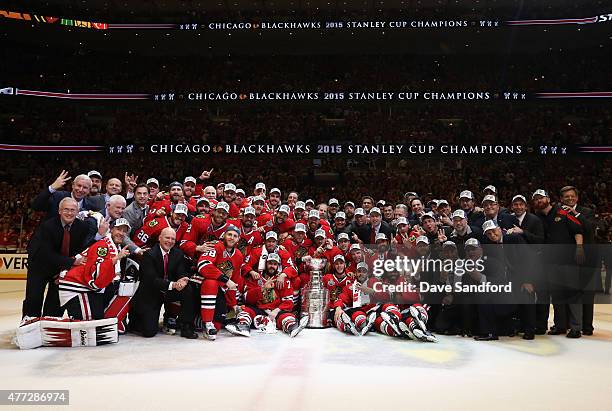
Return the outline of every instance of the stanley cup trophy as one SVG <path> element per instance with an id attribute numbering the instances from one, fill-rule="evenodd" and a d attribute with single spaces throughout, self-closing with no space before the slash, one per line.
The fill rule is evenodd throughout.
<path id="1" fill-rule="evenodd" d="M 301 297 L 302 303 L 301 308 L 302 312 L 302 316 L 309 315 L 308 328 L 327 328 L 329 294 L 327 289 L 323 286 L 322 279 L 323 274 L 322 271 L 326 265 L 327 259 L 312 258 L 308 263 L 308 267 L 311 272 L 310 276 L 310 280 L 302 290 Z"/>

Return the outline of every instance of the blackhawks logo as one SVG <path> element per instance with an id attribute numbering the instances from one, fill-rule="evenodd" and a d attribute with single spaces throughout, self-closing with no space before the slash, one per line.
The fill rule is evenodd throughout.
<path id="1" fill-rule="evenodd" d="M 158 221 L 154 219 L 155 220 L 150 221 L 148 225 L 150 226 L 148 227 L 154 227 L 158 224 L 160 223 Z"/>
<path id="2" fill-rule="evenodd" d="M 101 247 L 97 249 L 97 255 L 100 257 L 106 257 L 108 253 L 108 248 L 106 247 Z"/>
<path id="3" fill-rule="evenodd" d="M 297 258 L 301 258 L 307 255 L 308 251 L 306 247 L 302 246 L 300 246 L 295 252 L 296 259 Z"/>
<path id="4" fill-rule="evenodd" d="M 233 277 L 232 276 L 233 270 L 234 268 L 232 263 L 230 259 L 218 265 L 217 268 L 225 275 L 229 278 Z"/>
<path id="5" fill-rule="evenodd" d="M 238 250 L 242 253 L 244 254 L 246 249 L 248 245 L 248 243 L 245 238 L 243 238 L 241 237 L 237 245 Z"/>
<path id="6" fill-rule="evenodd" d="M 272 303 L 276 298 L 275 288 L 270 288 L 268 289 L 263 289 L 262 292 L 262 298 L 261 303 L 264 304 Z"/>

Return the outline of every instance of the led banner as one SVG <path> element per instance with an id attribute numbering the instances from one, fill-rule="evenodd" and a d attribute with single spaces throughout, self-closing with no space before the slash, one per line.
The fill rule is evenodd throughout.
<path id="1" fill-rule="evenodd" d="M 0 279 L 18 279 L 25 278 L 27 273 L 27 268 L 28 254 L 10 254 L 2 253 L 0 256 Z"/>
<path id="2" fill-rule="evenodd" d="M 489 156 L 494 155 L 513 156 L 534 155 L 552 157 L 585 154 L 612 154 L 612 146 L 551 145 L 543 144 L 538 145 L 470 144 L 430 144 L 415 142 L 406 142 L 398 144 L 354 144 L 350 143 L 330 144 L 280 144 L 270 143 L 248 144 L 195 144 L 185 143 L 177 144 L 165 143 L 145 145 L 130 143 L 107 146 L 71 146 L 49 145 L 21 145 L 0 143 L 0 151 L 10 151 L 34 153 L 50 152 L 63 153 L 81 152 L 104 153 L 111 155 L 133 155 L 140 154 L 163 155 L 167 154 L 186 155 L 308 155 L 316 156 L 327 155 L 369 156 L 373 155 L 384 156 L 413 156 L 417 155 L 436 156 Z"/>
<path id="3" fill-rule="evenodd" d="M 612 13 L 604 13 L 596 16 L 580 18 L 513 20 L 506 20 L 502 18 L 493 18 L 467 19 L 460 17 L 448 19 L 411 19 L 383 20 L 368 20 L 364 19 L 346 20 L 280 21 L 271 21 L 259 20 L 235 22 L 177 23 L 103 23 L 57 17 L 49 17 L 31 13 L 0 10 L 0 17 L 36 23 L 101 30 L 124 30 L 128 29 L 139 30 L 193 30 L 216 31 L 286 31 L 291 32 L 305 30 L 381 30 L 460 29 L 478 29 L 497 28 L 507 26 L 548 26 L 571 25 L 583 25 L 612 22 Z"/>
<path id="4" fill-rule="evenodd" d="M 257 92 L 250 92 L 243 90 L 227 90 L 223 91 L 195 90 L 180 92 L 171 91 L 151 93 L 68 93 L 21 89 L 10 87 L 0 88 L 0 95 L 13 96 L 25 96 L 74 100 L 149 100 L 161 103 L 190 102 L 207 102 L 218 103 L 233 102 L 240 103 L 255 102 L 259 103 L 274 102 L 349 102 L 353 103 L 364 102 L 433 102 L 485 101 L 522 101 L 544 99 L 595 99 L 612 98 L 612 92 L 597 91 L 581 92 L 553 92 L 531 93 L 523 91 L 490 91 L 474 90 L 460 91 L 434 90 L 412 91 L 361 91 L 357 90 L 340 92 L 310 91 L 282 92 L 277 91 Z"/>

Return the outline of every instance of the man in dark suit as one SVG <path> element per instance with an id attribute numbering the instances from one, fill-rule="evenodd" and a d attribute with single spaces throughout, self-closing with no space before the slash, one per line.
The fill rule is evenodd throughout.
<path id="1" fill-rule="evenodd" d="M 37 196 L 31 203 L 32 208 L 37 211 L 46 211 L 45 219 L 54 218 L 58 213 L 58 205 L 63 198 L 70 197 L 77 201 L 78 205 L 77 212 L 86 210 L 99 211 L 95 203 L 88 195 L 92 185 L 91 180 L 87 175 L 78 175 L 74 180 L 72 184 L 72 191 L 59 191 L 65 184 L 71 178 L 65 170 L 63 170 L 54 182 L 40 193 Z"/>
<path id="2" fill-rule="evenodd" d="M 495 196 L 491 195 L 487 195 L 483 198 L 482 205 L 484 212 L 484 220 L 482 223 L 487 220 L 492 220 L 496 222 L 502 229 L 507 230 L 513 227 L 518 225 L 518 221 L 515 216 L 501 211 L 499 204 Z"/>
<path id="3" fill-rule="evenodd" d="M 511 204 L 513 214 L 519 222 L 518 226 L 511 228 L 507 233 L 520 234 L 529 245 L 535 254 L 533 261 L 532 272 L 535 276 L 534 283 L 537 293 L 538 304 L 536 304 L 536 323 L 535 334 L 544 335 L 548 329 L 548 321 L 550 309 L 550 301 L 551 297 L 549 288 L 544 273 L 542 247 L 541 245 L 545 243 L 545 236 L 544 227 L 540 218 L 534 214 L 527 211 L 527 204 L 526 197 L 519 194 L 513 197 Z"/>
<path id="4" fill-rule="evenodd" d="M 66 197 L 59 202 L 58 206 L 59 210 L 55 217 L 43 221 L 34 234 L 28 245 L 28 268 L 25 299 L 23 303 L 22 316 L 39 317 L 43 306 L 43 298 L 47 284 L 49 285 L 42 315 L 62 317 L 64 311 L 60 308 L 58 288 L 54 280 L 61 271 L 66 270 L 75 265 L 82 265 L 86 262 L 81 258 L 74 257 L 93 242 L 89 236 L 87 224 L 75 218 L 78 212 L 78 202 L 70 197 Z"/>
<path id="5" fill-rule="evenodd" d="M 381 233 L 385 235 L 389 242 L 394 237 L 393 228 L 386 222 L 382 219 L 382 215 L 381 210 L 377 207 L 372 207 L 369 214 L 370 218 L 369 229 L 370 229 L 369 240 L 369 244 L 375 244 L 377 235 Z"/>
<path id="6" fill-rule="evenodd" d="M 598 252 L 599 248 L 595 243 L 595 232 L 594 228 L 595 218 L 595 214 L 592 209 L 579 205 L 578 190 L 573 186 L 565 186 L 560 191 L 560 198 L 563 209 L 572 214 L 582 223 L 583 227 L 585 262 L 580 268 L 580 275 L 582 294 L 583 310 L 582 335 L 592 335 L 594 330 L 593 323 L 593 317 L 595 290 L 601 287 L 600 273 L 598 270 L 601 257 Z"/>
<path id="7" fill-rule="evenodd" d="M 489 257 L 494 256 L 506 266 L 507 279 L 512 282 L 512 295 L 503 295 L 508 298 L 500 298 L 500 303 L 507 299 L 508 304 L 503 304 L 507 314 L 511 315 L 513 311 L 518 310 L 524 334 L 523 339 L 530 340 L 534 339 L 536 323 L 535 288 L 535 276 L 533 271 L 535 254 L 520 234 L 511 232 L 504 234 L 501 229 L 494 220 L 487 220 L 483 226 L 483 231 L 490 243 L 487 247 Z M 510 336 L 514 334 L 513 326 L 509 327 Z"/>
<path id="8" fill-rule="evenodd" d="M 134 306 L 131 313 L 131 318 L 134 323 L 129 326 L 134 330 L 139 332 L 145 337 L 154 337 L 159 330 L 159 317 L 162 304 L 183 300 L 182 292 L 188 284 L 188 266 L 184 254 L 178 247 L 174 247 L 176 240 L 176 233 L 172 228 L 168 227 L 161 231 L 159 238 L 159 244 L 144 253 L 140 268 L 140 285 L 134 298 Z M 181 312 L 180 319 L 182 323 L 181 336 L 188 338 L 197 338 L 193 325 L 193 313 Z"/>

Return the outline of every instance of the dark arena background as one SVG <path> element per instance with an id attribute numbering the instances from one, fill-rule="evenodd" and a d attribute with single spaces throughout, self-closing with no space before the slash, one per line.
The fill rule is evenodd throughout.
<path id="1" fill-rule="evenodd" d="M 32 404 L 81 410 L 108 409 L 350 410 L 373 409 L 610 409 L 612 233 L 612 3 L 604 1 L 438 0 L 336 1 L 317 0 L 3 1 L 0 7 L 0 274 L 0 405 Z M 503 268 L 485 268 L 480 284 L 499 276 L 514 283 L 511 302 L 482 293 L 371 291 L 410 278 L 404 271 L 374 275 L 375 261 L 398 257 L 470 258 L 471 247 Z M 234 259 L 227 235 L 249 240 L 249 214 L 253 213 L 258 238 L 242 247 L 243 259 Z M 422 271 L 416 281 L 452 286 L 458 274 Z M 263 284 L 278 251 L 283 280 Z M 173 236 L 170 255 L 183 265 L 163 266 L 164 237 Z M 313 260 L 321 258 L 324 265 L 319 282 Z M 74 205 L 71 222 L 67 224 L 62 209 Z M 298 242 L 301 222 L 309 245 Z M 266 249 L 271 236 L 283 247 Z M 468 223 L 468 234 L 460 235 L 461 220 Z M 362 261 L 350 250 L 353 244 L 362 251 Z M 88 237 L 77 241 L 79 223 Z M 156 224 L 171 227 L 153 234 Z M 125 290 L 140 283 L 134 296 Z"/>

